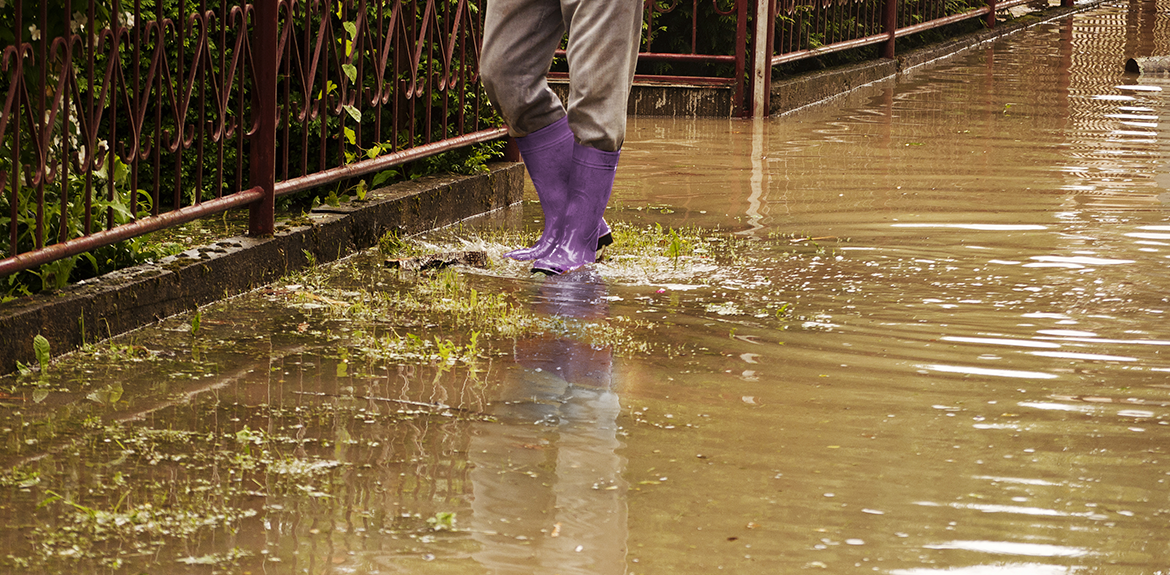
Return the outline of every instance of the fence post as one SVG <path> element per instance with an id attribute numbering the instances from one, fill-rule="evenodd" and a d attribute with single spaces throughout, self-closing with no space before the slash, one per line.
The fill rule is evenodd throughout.
<path id="1" fill-rule="evenodd" d="M 737 0 L 737 18 L 735 64 L 735 93 L 734 97 L 732 115 L 739 117 L 747 117 L 750 113 L 751 102 L 746 100 L 745 87 L 747 26 L 748 14 L 747 5 L 750 0 Z"/>
<path id="2" fill-rule="evenodd" d="M 505 139 L 505 146 L 503 152 L 503 161 L 514 162 L 523 161 L 517 144 L 515 140 L 512 136 L 507 136 Z"/>
<path id="3" fill-rule="evenodd" d="M 755 29 L 752 40 L 753 50 L 752 103 L 752 116 L 756 118 L 764 118 L 770 114 L 771 60 L 774 49 L 773 42 L 773 34 L 775 19 L 775 0 L 755 0 L 756 5 L 755 16 Z"/>
<path id="4" fill-rule="evenodd" d="M 987 4 L 989 11 L 986 17 L 986 26 L 990 29 L 995 27 L 996 19 L 996 0 L 987 0 Z"/>
<path id="5" fill-rule="evenodd" d="M 895 45 L 897 25 L 897 0 L 883 0 L 882 17 L 884 32 L 889 36 L 883 46 L 882 53 L 882 57 L 891 59 L 895 58 Z"/>
<path id="6" fill-rule="evenodd" d="M 19 49 L 23 43 L 23 1 L 17 1 L 14 6 L 15 18 L 12 32 L 15 37 L 14 45 L 18 48 L 14 58 L 13 85 L 8 88 L 15 91 L 14 100 L 11 110 L 15 117 L 10 171 L 7 175 L 12 178 L 11 191 L 8 199 L 10 210 L 8 227 L 9 231 L 9 250 L 6 257 L 15 257 L 19 255 L 18 246 L 18 226 L 20 189 L 23 178 L 20 153 L 22 144 L 20 124 L 21 115 L 25 105 L 22 94 L 26 91 L 21 89 L 24 76 L 24 51 Z M 0 194 L 4 191 L 4 181 L 0 178 Z"/>
<path id="7" fill-rule="evenodd" d="M 251 204 L 249 216 L 249 236 L 265 236 L 274 234 L 275 167 L 277 108 L 277 92 L 276 87 L 278 60 L 278 0 L 256 0 L 253 13 L 255 32 L 251 46 L 255 69 L 254 84 L 256 99 L 257 128 L 250 141 L 250 186 L 263 188 L 264 194 L 262 201 Z"/>

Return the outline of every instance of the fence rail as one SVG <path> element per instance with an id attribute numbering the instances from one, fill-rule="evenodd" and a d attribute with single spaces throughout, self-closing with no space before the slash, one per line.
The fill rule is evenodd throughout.
<path id="1" fill-rule="evenodd" d="M 0 278 L 153 231 L 234 208 L 250 208 L 250 234 L 272 233 L 275 197 L 382 171 L 409 161 L 505 135 L 478 83 L 478 54 L 486 0 L 257 0 L 253 5 L 236 0 L 10 0 L 0 4 L 0 60 L 0 227 L 7 241 L 0 260 Z M 892 57 L 895 37 L 982 15 L 993 26 L 995 10 L 1027 1 L 966 0 L 645 0 L 645 23 L 638 81 L 727 87 L 734 91 L 734 114 L 766 116 L 772 66 L 861 46 L 882 45 L 883 56 Z"/>

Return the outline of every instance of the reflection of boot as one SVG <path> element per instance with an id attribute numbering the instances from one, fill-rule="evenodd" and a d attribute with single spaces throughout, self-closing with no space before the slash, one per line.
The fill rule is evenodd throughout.
<path id="1" fill-rule="evenodd" d="M 611 193 L 620 151 L 608 152 L 574 143 L 568 190 L 567 206 L 562 225 L 555 229 L 555 246 L 545 254 L 537 258 L 532 271 L 554 275 L 558 275 L 595 261 L 598 244 L 598 235 L 602 222 L 602 216 Z"/>
<path id="2" fill-rule="evenodd" d="M 626 468 L 618 422 L 622 408 L 614 386 L 612 348 L 592 346 L 573 337 L 577 325 L 603 321 L 609 316 L 606 283 L 593 269 L 531 282 L 536 291 L 530 299 L 534 313 L 556 319 L 568 328 L 563 331 L 517 340 L 514 359 L 523 369 L 505 369 L 499 395 L 489 408 L 496 421 L 472 423 L 467 454 L 471 466 L 468 474 L 473 490 L 469 535 L 478 545 L 469 553 L 484 574 L 559 573 L 566 575 L 619 575 L 626 572 L 628 525 Z"/>
<path id="3" fill-rule="evenodd" d="M 574 140 L 567 116 L 528 135 L 516 138 L 516 142 L 538 195 L 541 207 L 544 213 L 544 229 L 541 237 L 533 247 L 511 251 L 505 256 L 521 261 L 537 259 L 543 256 L 555 246 L 553 239 L 556 235 L 555 230 L 564 223 L 568 199 L 568 184 Z M 602 220 L 598 233 L 597 251 L 613 242 L 609 228 Z"/>
<path id="4" fill-rule="evenodd" d="M 575 388 L 608 390 L 611 386 L 613 359 L 612 347 L 594 344 L 561 334 L 545 334 L 515 341 L 515 361 L 529 370 L 561 379 Z M 537 292 L 532 299 L 534 311 L 539 314 L 564 319 L 570 327 L 596 321 L 603 322 L 608 315 L 605 281 L 593 270 L 585 270 L 579 273 L 550 277 L 538 283 Z"/>

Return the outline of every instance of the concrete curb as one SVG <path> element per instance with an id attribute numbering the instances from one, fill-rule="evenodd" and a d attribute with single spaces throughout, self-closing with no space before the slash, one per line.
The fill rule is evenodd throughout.
<path id="1" fill-rule="evenodd" d="M 310 256 L 318 262 L 332 261 L 376 245 L 380 237 L 394 228 L 405 234 L 420 233 L 515 204 L 523 199 L 524 171 L 523 163 L 497 163 L 485 174 L 470 176 L 434 176 L 402 183 L 369 192 L 365 201 L 315 209 L 305 218 L 278 224 L 275 236 L 268 238 L 235 237 L 193 249 L 158 262 L 121 270 L 52 293 L 23 298 L 0 306 L 0 374 L 15 371 L 17 362 L 36 364 L 32 341 L 38 333 L 48 339 L 54 356 L 78 349 L 85 343 L 102 340 L 236 294 L 249 291 L 309 265 Z"/>
<path id="2" fill-rule="evenodd" d="M 933 61 L 949 57 L 987 42 L 1079 12 L 1089 10 L 1102 4 L 1105 0 L 1094 0 L 1073 7 L 1048 9 L 1035 17 L 1028 16 L 999 24 L 993 29 L 977 32 L 911 51 L 892 59 L 884 59 L 777 80 L 772 82 L 769 115 L 783 115 L 805 107 L 833 99 L 862 86 L 893 77 Z"/>

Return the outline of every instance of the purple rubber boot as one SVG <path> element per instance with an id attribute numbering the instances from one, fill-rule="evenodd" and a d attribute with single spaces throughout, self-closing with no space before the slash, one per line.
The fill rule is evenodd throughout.
<path id="1" fill-rule="evenodd" d="M 558 234 L 553 231 L 562 225 L 568 202 L 567 188 L 574 140 L 567 116 L 530 134 L 515 139 L 537 193 L 544 216 L 544 228 L 541 238 L 533 246 L 508 252 L 504 256 L 520 261 L 536 260 L 542 257 L 556 246 L 552 239 Z M 605 247 L 613 243 L 611 231 L 603 219 L 599 227 L 596 250 L 599 257 Z"/>
<path id="2" fill-rule="evenodd" d="M 603 222 L 602 217 L 613 187 L 620 151 L 607 152 L 574 143 L 568 190 L 568 203 L 563 225 L 554 230 L 554 248 L 534 262 L 532 271 L 551 275 L 559 275 L 595 261 Z"/>
<path id="3" fill-rule="evenodd" d="M 506 253 L 506 257 L 522 261 L 537 259 L 552 248 L 553 230 L 559 226 L 567 207 L 568 199 L 568 182 L 574 138 L 566 116 L 549 125 L 524 136 L 515 139 L 523 160 L 535 187 L 544 216 L 544 228 L 541 238 L 531 247 L 516 250 Z"/>

